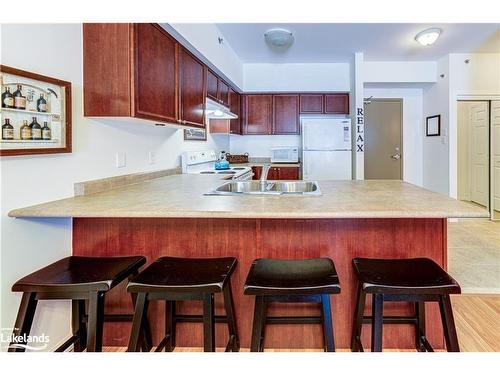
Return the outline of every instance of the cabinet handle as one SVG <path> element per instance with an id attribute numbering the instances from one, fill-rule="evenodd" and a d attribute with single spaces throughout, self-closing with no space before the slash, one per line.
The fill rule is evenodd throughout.
<path id="1" fill-rule="evenodd" d="M 177 119 L 177 123 L 181 123 L 182 122 L 181 119 Z"/>

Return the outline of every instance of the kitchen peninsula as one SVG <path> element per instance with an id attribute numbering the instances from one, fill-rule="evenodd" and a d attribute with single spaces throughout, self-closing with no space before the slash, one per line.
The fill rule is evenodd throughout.
<path id="1" fill-rule="evenodd" d="M 353 257 L 401 258 L 422 257 L 430 258 L 447 269 L 447 217 L 487 218 L 487 211 L 400 181 L 318 181 L 323 195 L 306 197 L 288 196 L 209 196 L 203 195 L 224 183 L 220 176 L 175 174 L 103 191 L 14 210 L 8 214 L 12 217 L 73 217 L 73 255 L 105 256 L 140 254 L 146 256 L 149 262 L 163 255 L 197 257 L 235 256 L 239 262 L 233 278 L 233 293 L 242 348 L 249 348 L 253 307 L 253 297 L 243 295 L 243 284 L 252 260 L 263 257 L 296 259 L 300 258 L 329 257 L 333 259 L 340 279 L 341 293 L 331 298 L 337 348 L 349 348 L 355 295 L 354 277 L 351 262 Z M 266 348 L 321 348 L 323 344 L 320 325 L 269 326 L 266 336 Z M 384 330 L 384 348 L 412 348 L 414 344 L 413 327 L 388 325 Z M 104 346 L 126 346 L 130 329 L 130 323 L 106 323 Z M 445 347 L 437 306 L 429 306 L 427 317 L 427 330 L 430 343 L 437 349 Z M 179 324 L 177 346 L 198 347 L 203 343 L 201 325 Z M 109 293 L 105 310 L 112 312 L 130 312 L 132 307 L 123 285 Z M 163 306 L 153 302 L 149 316 L 156 345 L 163 335 Z M 269 314 L 317 314 L 315 305 L 300 307 L 283 304 L 270 308 Z M 412 312 L 410 306 L 403 303 L 387 303 L 383 309 L 390 315 Z M 200 313 L 201 305 L 186 302 L 179 305 L 182 313 Z M 221 346 L 227 341 L 227 328 L 218 324 L 216 345 Z M 369 347 L 369 329 L 364 329 L 362 339 L 365 347 Z M 217 300 L 216 310 L 222 309 L 222 301 Z"/>

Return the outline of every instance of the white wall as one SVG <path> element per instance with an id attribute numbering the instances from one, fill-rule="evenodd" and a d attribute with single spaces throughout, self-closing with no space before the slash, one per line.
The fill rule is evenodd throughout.
<path id="1" fill-rule="evenodd" d="M 243 154 L 247 151 L 251 157 L 270 157 L 271 155 L 270 149 L 273 147 L 286 146 L 294 146 L 301 147 L 301 141 L 300 136 L 292 135 L 276 135 L 272 136 L 252 135 L 239 136 L 233 135 L 230 139 L 230 152 L 234 154 Z"/>
<path id="2" fill-rule="evenodd" d="M 435 61 L 381 61 L 374 62 L 365 61 L 363 67 L 363 77 L 365 83 L 371 82 L 398 83 L 421 83 L 436 82 L 436 73 L 437 65 Z"/>
<path id="3" fill-rule="evenodd" d="M 212 64 L 225 76 L 241 89 L 243 88 L 243 65 L 234 51 L 225 39 L 221 45 L 217 39 L 223 36 L 215 24 L 203 23 L 171 23 L 170 26 L 185 39 L 198 51 L 206 58 L 206 63 Z"/>
<path id="4" fill-rule="evenodd" d="M 284 64 L 257 63 L 253 64 L 244 64 L 243 70 L 244 78 L 244 92 L 273 91 L 279 92 L 288 91 L 292 92 L 301 91 L 319 92 L 328 91 L 350 91 L 350 63 L 296 63 Z"/>
<path id="5" fill-rule="evenodd" d="M 80 24 L 29 24 L 9 25 L 1 24 L 1 63 L 10 66 L 66 80 L 72 82 L 73 142 L 73 153 L 60 155 L 1 157 L 1 295 L 0 328 L 12 327 L 20 300 L 20 294 L 10 292 L 10 287 L 18 278 L 55 260 L 71 254 L 71 219 L 14 219 L 6 216 L 11 209 L 72 196 L 74 182 L 142 171 L 172 168 L 179 165 L 181 151 L 190 149 L 229 149 L 229 136 L 209 136 L 208 142 L 184 142 L 182 130 L 155 127 L 150 125 L 88 119 L 83 117 L 82 78 L 82 36 Z M 53 348 L 70 333 L 68 303 L 47 301 L 40 303 L 33 329 L 34 334 L 46 333 L 51 339 L 49 350 Z M 117 151 L 126 152 L 127 167 L 119 169 L 115 168 L 115 155 Z M 153 165 L 148 164 L 148 151 L 157 151 L 157 163 Z M 44 43 L 25 43 L 35 36 Z"/>
<path id="6" fill-rule="evenodd" d="M 422 167 L 422 151 L 423 143 L 422 139 L 423 119 L 423 89 L 419 88 L 365 88 L 364 93 L 365 97 L 402 99 L 403 103 L 403 127 L 402 131 L 403 139 L 403 180 L 422 187 L 423 180 Z"/>
<path id="7" fill-rule="evenodd" d="M 423 101 L 423 118 L 425 122 L 426 117 L 441 114 L 441 137 L 427 137 L 424 130 L 422 134 L 423 140 L 423 186 L 428 189 L 447 195 L 449 188 L 448 174 L 449 170 L 448 149 L 448 130 L 449 108 L 449 55 L 438 60 L 437 65 L 437 69 L 438 79 L 436 83 L 424 90 Z M 442 73 L 445 77 L 439 77 Z"/>

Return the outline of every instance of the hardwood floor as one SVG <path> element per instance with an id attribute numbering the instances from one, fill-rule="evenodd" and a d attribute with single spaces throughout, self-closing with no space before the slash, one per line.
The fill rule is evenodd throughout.
<path id="1" fill-rule="evenodd" d="M 461 352 L 500 352 L 500 295 L 459 295 L 452 297 L 455 319 Z M 270 349 L 265 352 L 315 352 L 321 350 L 313 349 L 298 350 L 282 349 L 276 350 Z M 123 347 L 106 347 L 102 351 L 109 352 L 123 352 L 127 349 Z M 199 352 L 203 349 L 201 348 L 177 348 L 174 352 Z M 390 352 L 407 352 L 412 350 L 384 350 Z M 349 351 L 346 349 L 339 349 L 338 351 Z M 249 349 L 242 349 L 243 353 Z M 218 351 L 223 351 L 223 348 L 219 348 Z"/>

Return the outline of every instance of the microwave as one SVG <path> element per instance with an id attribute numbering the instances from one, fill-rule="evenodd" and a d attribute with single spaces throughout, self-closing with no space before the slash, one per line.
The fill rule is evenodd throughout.
<path id="1" fill-rule="evenodd" d="M 271 163 L 298 163 L 299 159 L 299 151 L 298 147 L 291 146 L 289 147 L 281 147 L 271 148 Z"/>

